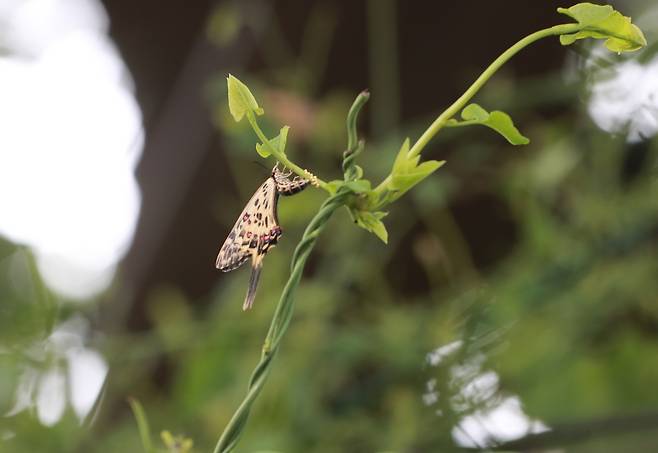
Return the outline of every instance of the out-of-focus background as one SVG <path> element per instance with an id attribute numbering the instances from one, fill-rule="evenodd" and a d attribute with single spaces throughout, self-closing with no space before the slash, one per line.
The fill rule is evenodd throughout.
<path id="1" fill-rule="evenodd" d="M 344 117 L 356 93 L 368 87 L 372 95 L 359 124 L 368 144 L 360 163 L 374 182 L 384 176 L 405 136 L 414 139 L 501 51 L 526 34 L 568 20 L 554 11 L 566 2 L 488 1 L 251 1 L 1 0 L 0 11 L 0 452 L 140 452 L 141 444 L 127 397 L 141 400 L 155 434 L 164 429 L 194 439 L 194 451 L 210 451 L 242 397 L 288 271 L 291 251 L 325 195 L 314 188 L 279 202 L 284 234 L 279 246 L 268 255 L 254 309 L 244 314 L 241 308 L 249 270 L 220 274 L 214 267 L 215 255 L 247 199 L 270 171 L 254 151 L 256 139 L 245 124 L 235 124 L 228 115 L 225 77 L 230 71 L 249 85 L 267 113 L 264 127 L 271 136 L 284 124 L 291 126 L 288 154 L 326 180 L 340 177 L 340 157 L 346 141 Z M 392 206 L 388 217 L 389 245 L 352 225 L 346 212 L 336 215 L 315 248 L 297 295 L 296 313 L 269 380 L 253 412 L 237 451 L 326 452 L 421 452 L 498 447 L 509 451 L 658 452 L 658 94 L 658 9 L 652 0 L 610 2 L 642 28 L 650 46 L 632 55 L 615 56 L 591 41 L 563 49 L 556 38 L 543 40 L 515 57 L 475 99 L 486 108 L 506 110 L 532 143 L 516 148 L 486 128 L 444 130 L 426 149 L 425 158 L 446 159 L 448 164 Z"/>

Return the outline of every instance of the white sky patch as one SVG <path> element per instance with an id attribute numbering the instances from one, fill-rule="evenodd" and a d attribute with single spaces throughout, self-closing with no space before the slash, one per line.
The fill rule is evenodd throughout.
<path id="1" fill-rule="evenodd" d="M 531 433 L 537 433 L 549 430 L 540 420 L 532 419 L 524 413 L 519 396 L 503 394 L 500 390 L 500 379 L 497 373 L 491 370 L 483 369 L 486 357 L 478 353 L 459 363 L 449 366 L 451 394 L 450 405 L 457 413 L 466 413 L 452 430 L 453 439 L 460 447 L 482 448 L 506 441 L 517 439 Z M 439 366 L 461 349 L 463 342 L 459 340 L 440 347 L 426 355 L 429 366 Z M 426 389 L 422 397 L 424 403 L 429 407 L 438 403 L 440 395 L 437 389 L 437 381 L 433 378 L 426 383 Z M 436 415 L 443 415 L 439 409 Z"/>
<path id="2" fill-rule="evenodd" d="M 141 116 L 124 63 L 107 35 L 108 19 L 99 0 L 0 0 L 0 45 L 11 52 L 9 56 L 0 57 L 0 188 L 0 233 L 15 242 L 29 245 L 36 256 L 39 269 L 47 284 L 62 295 L 75 299 L 89 298 L 108 287 L 118 262 L 124 255 L 132 241 L 140 206 L 140 193 L 133 173 L 142 151 L 144 136 Z"/>

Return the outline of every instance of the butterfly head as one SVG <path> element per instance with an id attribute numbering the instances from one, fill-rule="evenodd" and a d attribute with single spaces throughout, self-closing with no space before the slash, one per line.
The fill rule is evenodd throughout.
<path id="1" fill-rule="evenodd" d="M 293 171 L 284 168 L 284 170 L 280 170 L 277 162 L 272 171 L 272 177 L 275 181 L 277 194 L 288 196 L 293 195 L 301 191 L 309 185 L 309 181 L 296 175 L 291 178 Z"/>

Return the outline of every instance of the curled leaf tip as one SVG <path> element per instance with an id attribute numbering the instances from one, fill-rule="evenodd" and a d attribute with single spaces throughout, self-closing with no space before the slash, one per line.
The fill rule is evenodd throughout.
<path id="1" fill-rule="evenodd" d="M 609 5 L 597 5 L 590 3 L 580 3 L 568 8 L 557 8 L 557 12 L 568 16 L 575 20 L 581 27 L 577 32 L 560 35 L 560 41 L 562 45 L 569 45 L 578 40 L 587 38 L 604 39 L 606 47 L 611 51 L 618 53 L 636 51 L 647 45 L 647 41 L 639 27 L 632 23 L 631 18 L 623 15 Z"/>

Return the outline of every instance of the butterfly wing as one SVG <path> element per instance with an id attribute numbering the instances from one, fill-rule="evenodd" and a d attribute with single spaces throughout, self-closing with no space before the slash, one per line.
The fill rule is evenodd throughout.
<path id="1" fill-rule="evenodd" d="M 251 257 L 255 258 L 258 254 L 265 254 L 281 235 L 281 231 L 276 216 L 276 202 L 277 195 L 275 182 L 272 178 L 268 178 L 253 195 L 239 216 L 219 252 L 216 261 L 216 267 L 222 271 L 227 272 L 238 268 Z"/>
<path id="2" fill-rule="evenodd" d="M 241 266 L 250 256 L 249 248 L 243 244 L 245 222 L 243 220 L 249 207 L 249 203 L 244 209 L 229 234 L 221 248 L 216 259 L 216 267 L 224 272 L 228 272 Z"/>
<path id="3" fill-rule="evenodd" d="M 251 308 L 254 300 L 264 257 L 270 249 L 275 246 L 282 233 L 277 217 L 277 204 L 279 195 L 292 195 L 301 191 L 310 183 L 306 180 L 297 176 L 291 179 L 275 166 L 271 175 L 259 188 L 251 198 L 240 215 L 220 250 L 216 260 L 216 267 L 224 272 L 230 271 L 239 267 L 251 257 L 252 270 L 243 309 Z"/>
<path id="4" fill-rule="evenodd" d="M 263 183 L 248 202 L 220 250 L 216 262 L 216 267 L 226 273 L 240 266 L 251 257 L 252 265 L 252 271 L 246 297 L 243 305 L 243 309 L 251 308 L 254 300 L 262 266 L 263 258 L 270 248 L 275 246 L 282 233 L 277 218 L 277 206 L 278 194 L 274 178 L 270 177 Z"/>

